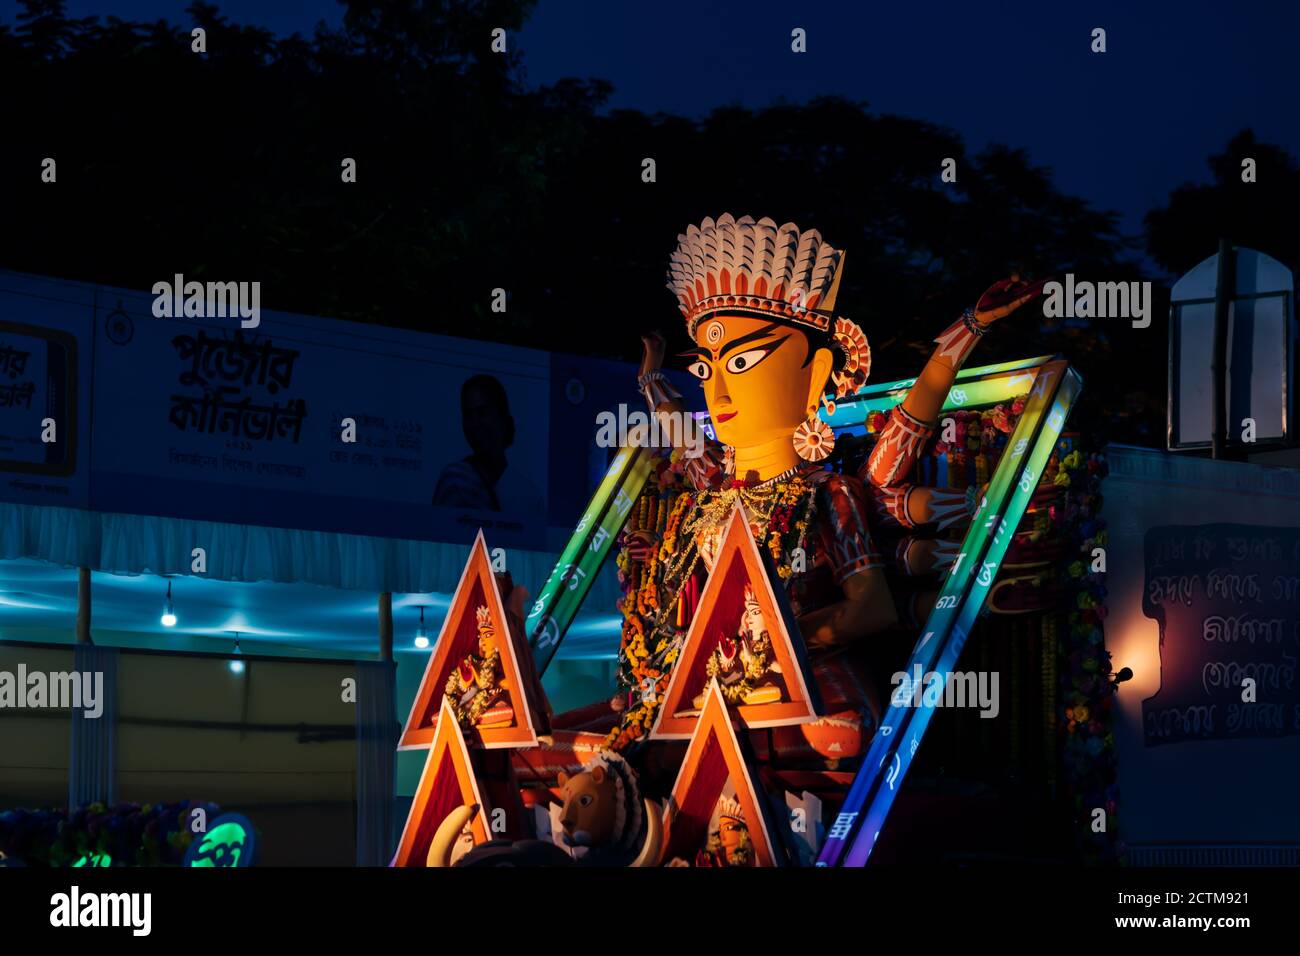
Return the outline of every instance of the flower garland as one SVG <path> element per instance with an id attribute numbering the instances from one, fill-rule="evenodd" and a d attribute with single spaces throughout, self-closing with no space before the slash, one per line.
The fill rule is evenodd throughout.
<path id="1" fill-rule="evenodd" d="M 1112 713 L 1115 685 L 1110 682 L 1111 659 L 1104 645 L 1103 624 L 1106 614 L 1103 572 L 1093 570 L 1095 548 L 1105 548 L 1108 538 L 1105 523 L 1099 516 L 1103 500 L 1099 489 L 1108 469 L 1103 454 L 1086 454 L 1078 447 L 1064 448 L 1056 483 L 1067 490 L 1056 514 L 1068 542 L 1065 581 L 1069 611 L 1059 659 L 1066 665 L 1058 675 L 1062 699 L 1057 711 L 1064 724 L 1064 776 L 1073 800 L 1074 823 L 1087 862 L 1100 863 L 1121 862 L 1125 852 L 1116 827 L 1118 792 Z M 1093 814 L 1096 808 L 1105 809 L 1107 824 L 1103 833 L 1093 832 Z"/>
<path id="2" fill-rule="evenodd" d="M 691 496 L 685 492 L 680 471 L 672 466 L 680 462 L 680 455 L 674 452 L 674 459 L 661 461 L 649 478 L 629 517 L 617 543 L 616 567 L 623 597 L 618 606 L 623 618 L 617 680 L 622 696 L 615 699 L 623 711 L 619 725 L 612 730 L 605 742 L 606 747 L 617 752 L 648 733 L 655 711 L 644 703 L 644 698 L 661 695 L 666 689 L 667 673 L 653 662 L 647 641 L 648 625 L 661 615 L 660 588 L 662 569 L 659 555 L 676 553 L 682 522 L 692 503 Z M 643 560 L 634 561 L 627 548 L 628 538 L 641 531 L 649 541 L 648 551 Z M 661 639 L 655 649 L 660 652 L 664 643 Z"/>
<path id="3" fill-rule="evenodd" d="M 944 459 L 947 465 L 947 486 L 951 488 L 982 487 L 987 483 L 1025 407 L 1026 397 L 1020 396 L 1009 402 L 983 409 L 949 411 L 942 414 L 938 431 L 938 439 L 930 446 L 929 455 L 934 459 Z M 877 435 L 889 420 L 884 413 L 874 412 L 868 419 L 868 429 Z M 927 471 L 923 484 L 935 484 L 937 476 L 932 465 L 923 465 Z M 945 422 L 950 418 L 953 424 L 949 433 Z"/>
<path id="4" fill-rule="evenodd" d="M 740 703 L 758 686 L 757 682 L 767 675 L 770 669 L 769 659 L 771 644 L 769 633 L 765 631 L 748 646 L 742 665 L 742 677 L 727 684 L 720 684 L 721 692 L 729 703 Z M 717 647 L 709 656 L 706 665 L 706 676 L 710 682 L 726 670 L 730 659 L 740 651 L 739 645 L 743 639 L 732 640 L 721 634 Z M 728 655 L 724 653 L 724 639 L 730 641 L 732 653 Z"/>
<path id="5" fill-rule="evenodd" d="M 476 665 L 472 662 L 480 660 L 475 656 L 466 657 L 466 663 L 475 670 L 475 676 L 466 679 L 459 666 L 451 669 L 444 690 L 460 725 L 467 730 L 473 728 L 496 699 L 500 651 L 494 648 L 489 655 Z M 472 687 L 479 688 L 467 705 L 462 703 L 463 695 Z"/>
<path id="6" fill-rule="evenodd" d="M 486 656 L 470 654 L 449 673 L 444 689 L 444 694 L 463 729 L 471 730 L 496 701 L 498 696 L 501 653 L 495 645 L 495 629 L 487 607 L 479 607 L 476 612 L 479 644 L 489 643 L 491 648 Z M 463 702 L 467 692 L 477 688 L 468 702 Z"/>
<path id="7" fill-rule="evenodd" d="M 805 567 L 813 567 L 814 560 L 807 531 L 816 515 L 813 488 L 801 471 L 775 481 L 759 490 L 734 481 L 717 491 L 693 491 L 686 487 L 683 455 L 679 449 L 653 471 L 629 516 L 618 544 L 617 573 L 624 597 L 619 605 L 623 623 L 618 672 L 620 723 L 608 736 L 604 745 L 618 752 L 646 736 L 652 726 L 690 623 L 677 596 L 691 578 L 701 558 L 695 542 L 720 530 L 738 501 L 771 500 L 764 536 L 780 577 L 796 601 L 800 582 L 788 560 L 795 548 L 804 548 Z M 631 537 L 643 531 L 650 544 L 643 560 L 633 560 L 626 547 Z"/>

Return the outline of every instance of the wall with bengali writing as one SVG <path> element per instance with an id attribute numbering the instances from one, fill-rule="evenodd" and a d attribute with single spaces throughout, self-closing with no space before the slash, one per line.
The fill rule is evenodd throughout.
<path id="1" fill-rule="evenodd" d="M 242 330 L 238 319 L 155 318 L 151 294 L 0 272 L 0 500 L 60 504 L 97 510 L 466 543 L 483 526 L 491 546 L 557 549 L 603 473 L 609 453 L 595 447 L 595 415 L 621 401 L 640 409 L 634 365 L 263 310 L 259 327 Z M 507 468 L 494 481 L 469 461 L 471 439 L 504 450 Z M 505 393 L 511 423 L 505 422 L 481 385 L 462 409 L 462 384 L 472 376 L 491 376 Z M 48 412 L 59 420 L 70 443 L 54 450 L 40 442 L 38 425 Z M 342 419 L 355 419 L 357 442 L 342 441 Z M 264 285 L 262 301 L 275 298 Z"/>
<path id="2" fill-rule="evenodd" d="M 585 510 L 595 490 L 605 475 L 617 449 L 597 446 L 597 417 L 604 414 L 629 418 L 635 413 L 647 413 L 646 401 L 637 388 L 637 367 L 629 363 L 554 352 L 551 357 L 552 392 L 550 454 L 551 523 L 565 529 L 565 539 L 551 542 L 553 549 L 559 550 Z M 703 411 L 705 407 L 699 381 L 688 373 L 669 368 L 664 373 L 691 411 Z M 641 348 L 638 337 L 629 329 L 625 345 L 634 350 Z"/>
<path id="3" fill-rule="evenodd" d="M 1130 666 L 1135 677 L 1120 686 L 1115 730 L 1120 790 L 1118 825 L 1122 839 L 1130 845 L 1203 844 L 1273 844 L 1300 841 L 1300 816 L 1294 809 L 1300 790 L 1300 544 L 1300 471 L 1112 447 L 1103 513 L 1109 525 L 1106 638 L 1115 671 Z M 1255 702 L 1242 700 L 1247 680 L 1254 681 Z"/>

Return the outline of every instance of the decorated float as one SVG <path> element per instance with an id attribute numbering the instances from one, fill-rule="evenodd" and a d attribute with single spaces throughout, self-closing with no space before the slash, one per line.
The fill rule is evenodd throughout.
<path id="1" fill-rule="evenodd" d="M 620 450 L 527 617 L 509 611 L 514 582 L 492 574 L 483 535 L 476 541 L 400 740 L 402 749 L 427 749 L 427 762 L 393 862 L 396 866 L 565 865 L 705 867 L 866 864 L 934 715 L 928 695 L 953 692 L 949 678 L 972 632 L 998 631 L 1013 640 L 1013 680 L 1034 685 L 1042 764 L 1077 802 L 1106 800 L 1107 664 L 1099 639 L 1099 594 L 1086 557 L 1105 535 L 1094 518 L 1104 463 L 1063 430 L 1082 383 L 1065 361 L 1046 357 L 977 368 L 962 367 L 989 324 L 1010 314 L 1042 290 L 1014 276 L 995 284 L 946 331 L 917 379 L 872 385 L 870 345 L 860 327 L 834 312 L 845 256 L 813 230 L 726 215 L 687 229 L 670 261 L 669 281 L 694 342 L 688 369 L 701 381 L 710 416 L 705 438 L 661 371 L 663 340 L 649 337 L 639 384 L 667 442 L 656 448 L 635 436 Z M 539 683 L 601 566 L 613 552 L 624 591 L 617 694 L 569 713 L 553 714 Z M 1018 736 L 1028 716 L 1017 706 L 1010 733 Z M 1080 746 L 1090 759 L 1070 762 Z"/>

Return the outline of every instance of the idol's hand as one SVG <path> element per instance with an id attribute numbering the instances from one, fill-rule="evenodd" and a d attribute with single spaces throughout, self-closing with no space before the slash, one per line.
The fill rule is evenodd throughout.
<path id="1" fill-rule="evenodd" d="M 640 368 L 639 374 L 643 375 L 649 372 L 661 368 L 666 348 L 666 341 L 657 331 L 641 336 L 643 344 L 643 356 Z"/>
<path id="2" fill-rule="evenodd" d="M 982 294 L 975 307 L 975 320 L 982 326 L 986 326 L 999 319 L 1008 315 L 1039 295 L 1048 279 L 1044 279 L 1031 282 L 1023 281 L 1018 273 L 1013 273 L 1010 277 L 993 284 Z"/>

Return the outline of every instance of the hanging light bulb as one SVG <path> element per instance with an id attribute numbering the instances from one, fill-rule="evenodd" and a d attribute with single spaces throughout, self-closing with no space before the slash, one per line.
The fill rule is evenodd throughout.
<path id="1" fill-rule="evenodd" d="M 168 585 L 166 599 L 164 609 L 159 622 L 166 627 L 173 627 L 177 624 L 177 619 L 172 598 L 172 586 L 169 580 Z"/>
<path id="2" fill-rule="evenodd" d="M 235 632 L 236 636 L 234 645 L 233 656 L 228 665 L 230 672 L 237 675 L 244 673 L 245 667 L 244 661 L 240 659 L 241 651 L 238 636 L 238 632 Z"/>
<path id="3" fill-rule="evenodd" d="M 428 635 L 425 627 L 424 616 L 424 607 L 420 606 L 420 621 L 414 639 L 414 644 L 417 649 L 425 649 L 429 647 L 430 643 Z"/>

